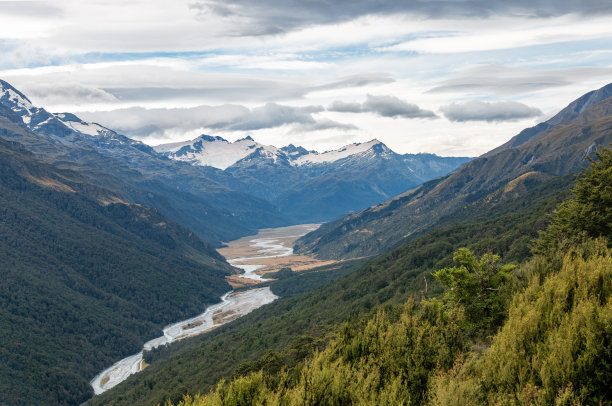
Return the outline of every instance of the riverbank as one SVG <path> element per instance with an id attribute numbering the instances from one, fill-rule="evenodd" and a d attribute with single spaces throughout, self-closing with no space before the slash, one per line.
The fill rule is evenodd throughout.
<path id="1" fill-rule="evenodd" d="M 227 277 L 228 282 L 232 287 L 237 288 L 247 287 L 261 282 L 265 275 L 287 267 L 297 272 L 334 263 L 336 261 L 324 261 L 312 257 L 294 254 L 292 248 L 295 241 L 300 237 L 318 228 L 321 224 L 304 224 L 292 226 L 259 230 L 258 235 L 245 237 L 232 241 L 218 251 L 226 258 L 230 264 L 243 270 L 243 274 Z"/>

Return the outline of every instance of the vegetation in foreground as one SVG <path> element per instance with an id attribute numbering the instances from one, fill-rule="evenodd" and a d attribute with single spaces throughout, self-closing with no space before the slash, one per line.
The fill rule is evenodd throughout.
<path id="1" fill-rule="evenodd" d="M 446 287 L 443 299 L 408 300 L 402 307 L 380 312 L 368 320 L 343 324 L 323 351 L 315 353 L 304 365 L 275 374 L 266 374 L 264 369 L 229 381 L 221 381 L 216 389 L 205 395 L 185 396 L 179 406 L 267 404 L 415 404 L 448 405 L 501 404 L 571 405 L 612 403 L 612 253 L 610 249 L 612 217 L 612 150 L 602 150 L 577 183 L 572 198 L 563 204 L 555 214 L 552 225 L 536 241 L 537 255 L 518 269 L 500 265 L 499 257 L 487 254 L 478 259 L 468 250 L 458 250 L 454 257 L 459 266 L 443 269 L 433 275 Z"/>

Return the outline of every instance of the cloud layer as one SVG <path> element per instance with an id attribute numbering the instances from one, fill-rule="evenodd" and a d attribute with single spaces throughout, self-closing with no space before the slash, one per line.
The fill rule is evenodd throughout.
<path id="1" fill-rule="evenodd" d="M 356 129 L 353 125 L 340 123 L 324 118 L 317 118 L 313 115 L 324 111 L 323 106 L 312 106 L 298 107 L 269 103 L 252 109 L 239 105 L 201 106 L 190 108 L 169 108 L 147 109 L 138 107 L 102 112 L 83 112 L 77 114 L 83 119 L 99 123 L 126 135 L 145 140 L 149 138 L 162 139 L 171 139 L 174 134 L 186 134 L 196 130 L 215 130 L 231 132 L 239 131 L 254 131 L 289 126 L 289 131 L 298 131 L 303 132 L 325 130 L 329 129 L 346 130 Z"/>
<path id="2" fill-rule="evenodd" d="M 468 69 L 458 75 L 443 81 L 438 85 L 430 89 L 429 93 L 455 92 L 456 93 L 477 92 L 485 94 L 490 93 L 504 95 L 510 95 L 533 92 L 546 89 L 564 86 L 577 82 L 585 77 L 612 77 L 612 67 L 575 67 L 560 69 L 535 69 L 516 68 L 504 66 L 485 65 L 475 68 Z"/>
<path id="3" fill-rule="evenodd" d="M 417 105 L 400 99 L 394 96 L 381 96 L 367 95 L 367 100 L 363 103 L 350 103 L 339 101 L 335 101 L 328 107 L 328 111 L 340 112 L 359 113 L 365 112 L 377 114 L 382 117 L 399 118 L 437 118 L 436 114 L 431 111 L 422 109 Z"/>
<path id="4" fill-rule="evenodd" d="M 199 19 L 208 21 L 212 17 L 236 22 L 234 35 L 256 36 L 261 35 L 274 35 L 314 25 L 337 23 L 370 15 L 407 14 L 429 19 L 460 18 L 481 18 L 496 15 L 513 15 L 525 18 L 546 18 L 569 14 L 599 15 L 612 13 L 612 4 L 596 0 L 585 0 L 578 2 L 570 0 L 560 0 L 552 2 L 547 0 L 518 0 L 460 1 L 444 0 L 418 1 L 392 0 L 328 0 L 316 1 L 288 0 L 280 2 L 273 0 L 201 0 L 190 3 L 189 7 Z"/>
<path id="5" fill-rule="evenodd" d="M 502 121 L 510 121 L 541 116 L 542 112 L 538 108 L 530 107 L 522 103 L 511 101 L 493 102 L 471 101 L 460 103 L 454 103 L 443 106 L 439 109 L 449 121 L 461 122 L 468 121 L 485 121 L 489 122 Z"/>
<path id="6" fill-rule="evenodd" d="M 98 1 L 58 0 L 48 1 L 0 1 L 0 76 L 24 92 L 35 103 L 50 111 L 87 112 L 80 115 L 146 141 L 183 140 L 205 131 L 232 139 L 249 133 L 274 145 L 291 142 L 313 148 L 336 148 L 348 142 L 363 141 L 377 137 L 400 152 L 441 152 L 447 154 L 478 155 L 508 140 L 542 112 L 553 114 L 581 94 L 605 85 L 612 76 L 612 2 L 603 0 L 430 0 L 416 1 L 394 0 L 176 0 L 110 0 Z M 516 102 L 485 103 L 492 100 L 512 100 Z M 482 100 L 478 102 L 448 104 L 465 100 Z"/>

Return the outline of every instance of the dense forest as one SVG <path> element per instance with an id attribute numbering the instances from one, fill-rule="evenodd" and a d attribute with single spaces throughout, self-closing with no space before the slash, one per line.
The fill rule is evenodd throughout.
<path id="1" fill-rule="evenodd" d="M 206 405 L 285 404 L 429 404 L 433 405 L 522 404 L 546 405 L 610 404 L 612 383 L 612 229 L 612 150 L 604 149 L 595 154 L 597 158 L 578 180 L 570 198 L 555 211 L 551 225 L 533 241 L 534 256 L 518 266 L 505 264 L 498 255 L 489 252 L 479 256 L 466 248 L 456 250 L 453 256 L 454 266 L 443 267 L 432 274 L 443 288 L 443 294 L 438 298 L 413 297 L 404 303 L 379 309 L 370 317 L 346 322 L 335 328 L 323 350 L 317 351 L 304 362 L 291 367 L 279 365 L 277 357 L 264 358 L 259 370 L 221 382 L 208 394 L 187 395 L 175 404 L 182 406 Z"/>
<path id="2" fill-rule="evenodd" d="M 122 357 L 138 351 L 146 340 L 161 334 L 161 328 L 171 321 L 198 313 L 231 288 L 224 280 L 233 270 L 211 246 L 202 242 L 191 232 L 167 219 L 154 209 L 125 203 L 113 192 L 90 184 L 75 172 L 58 168 L 39 161 L 20 145 L 0 139 L 0 270 L 2 277 L 0 292 L 0 404 L 79 404 L 94 395 L 88 381 L 98 372 Z"/>

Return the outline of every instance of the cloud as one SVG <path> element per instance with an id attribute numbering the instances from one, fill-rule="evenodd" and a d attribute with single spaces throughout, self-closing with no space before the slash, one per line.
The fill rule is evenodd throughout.
<path id="1" fill-rule="evenodd" d="M 320 119 L 316 121 L 311 123 L 303 123 L 295 126 L 291 131 L 292 134 L 297 134 L 305 132 L 310 132 L 328 130 L 341 130 L 345 131 L 352 130 L 358 130 L 357 126 L 350 124 L 346 124 L 327 119 Z M 346 138 L 346 135 L 341 135 L 340 138 Z"/>
<path id="2" fill-rule="evenodd" d="M 235 27 L 235 35 L 255 36 L 260 35 L 274 35 L 310 26 L 344 22 L 364 16 L 375 15 L 408 14 L 430 19 L 459 18 L 480 18 L 498 15 L 515 16 L 525 18 L 547 18 L 569 14 L 592 15 L 603 15 L 612 13 L 612 4 L 596 0 L 585 0 L 578 2 L 570 0 L 561 0 L 552 2 L 548 0 L 513 0 L 465 1 L 440 0 L 426 1 L 382 0 L 377 1 L 331 0 L 314 1 L 288 0 L 281 2 L 274 0 L 202 0 L 192 2 L 189 6 L 198 19 L 208 21 L 212 18 L 219 18 L 236 22 Z"/>
<path id="3" fill-rule="evenodd" d="M 189 75 L 194 77 L 193 87 L 180 87 L 174 86 L 170 83 L 163 87 L 137 87 L 138 83 L 133 83 L 132 87 L 105 87 L 105 91 L 115 96 L 119 100 L 140 102 L 150 100 L 196 99 L 206 97 L 216 97 L 225 99 L 229 101 L 268 100 L 280 100 L 292 98 L 300 98 L 315 91 L 333 90 L 368 86 L 372 84 L 383 84 L 395 82 L 393 78 L 387 74 L 371 73 L 373 74 L 362 74 L 344 77 L 318 85 L 312 85 L 308 83 L 300 83 L 296 80 L 292 81 L 282 78 L 252 76 L 224 75 L 209 75 L 205 78 L 201 78 L 196 75 Z M 159 71 L 159 69 L 150 68 L 146 70 Z"/>
<path id="4" fill-rule="evenodd" d="M 409 103 L 394 96 L 381 96 L 367 95 L 367 100 L 363 103 L 350 103 L 339 101 L 334 102 L 326 109 L 329 111 L 355 113 L 369 112 L 384 117 L 396 118 L 400 117 L 405 118 L 437 118 L 436 114 L 431 111 L 422 109 L 415 104 Z"/>
<path id="5" fill-rule="evenodd" d="M 363 108 L 361 103 L 353 102 L 349 102 L 335 101 L 327 108 L 329 112 L 330 111 L 339 112 L 358 113 L 362 112 Z"/>
<path id="6" fill-rule="evenodd" d="M 307 92 L 311 92 L 323 90 L 330 90 L 346 88 L 362 87 L 374 84 L 386 84 L 395 82 L 395 79 L 390 75 L 386 73 L 370 73 L 368 74 L 360 74 L 344 77 L 328 83 L 310 88 Z"/>
<path id="7" fill-rule="evenodd" d="M 62 16 L 64 13 L 62 9 L 53 5 L 48 2 L 38 1 L 0 1 L 0 14 L 18 16 L 23 16 L 44 18 L 48 18 L 52 16 Z"/>
<path id="8" fill-rule="evenodd" d="M 586 78 L 607 77 L 612 76 L 612 68 L 604 67 L 579 67 L 560 69 L 547 69 L 539 70 L 488 65 L 467 70 L 452 78 L 443 81 L 437 86 L 430 89 L 427 93 L 457 92 L 459 93 L 476 92 L 487 94 L 511 95 L 534 92 L 539 90 L 570 85 Z"/>
<path id="9" fill-rule="evenodd" d="M 415 104 L 409 103 L 394 96 L 377 96 L 367 95 L 367 100 L 362 106 L 363 111 L 367 111 L 376 113 L 384 117 L 390 117 L 394 118 L 398 117 L 409 118 L 432 118 L 436 117 L 435 113 L 420 108 Z"/>
<path id="10" fill-rule="evenodd" d="M 541 116 L 543 113 L 537 108 L 531 107 L 519 102 L 510 101 L 494 102 L 468 101 L 463 103 L 452 103 L 441 107 L 440 110 L 448 120 L 461 122 L 468 121 L 485 121 L 489 122 L 498 121 L 513 121 L 521 119 Z"/>
<path id="11" fill-rule="evenodd" d="M 75 94 L 66 90 L 72 85 L 76 90 L 79 86 L 90 89 L 98 89 L 100 93 L 107 94 L 124 106 L 128 105 L 138 105 L 156 107 L 162 104 L 174 106 L 178 100 L 184 105 L 236 103 L 279 101 L 304 97 L 310 85 L 308 82 L 270 75 L 242 75 L 220 72 L 202 72 L 191 70 L 177 62 L 175 67 L 171 61 L 150 59 L 152 60 L 76 65 L 52 66 L 10 72 L 2 77 L 18 88 L 36 93 L 33 102 L 55 111 L 57 105 L 68 105 L 73 104 Z M 47 92 L 54 96 L 50 98 L 44 97 Z M 44 93 L 36 89 L 45 89 Z M 89 107 L 85 110 L 95 110 Z"/>
<path id="12" fill-rule="evenodd" d="M 111 94 L 103 90 L 98 88 L 80 85 L 76 83 L 56 83 L 54 84 L 38 84 L 34 86 L 28 85 L 21 87 L 22 91 L 26 93 L 42 105 L 51 105 L 65 102 L 66 100 L 70 100 L 73 105 L 80 105 L 94 103 L 116 102 L 117 98 Z"/>
<path id="13" fill-rule="evenodd" d="M 561 16 L 553 18 L 541 18 L 525 19 L 518 16 L 506 16 L 477 20 L 456 20 L 446 23 L 446 28 L 437 32 L 433 35 L 416 35 L 407 40 L 378 48 L 380 52 L 399 51 L 426 54 L 452 54 L 515 49 L 523 49 L 539 45 L 547 45 L 568 43 L 599 39 L 604 40 L 610 37 L 611 31 L 608 17 L 604 15 L 579 19 L 574 16 Z M 566 45 L 563 50 L 568 51 Z"/>
<path id="14" fill-rule="evenodd" d="M 219 126 L 222 128 L 232 131 L 246 131 L 277 127 L 288 124 L 299 124 L 314 125 L 316 122 L 312 115 L 325 110 L 320 106 L 296 107 L 281 105 L 274 103 L 268 103 L 266 105 L 249 110 L 240 120 L 229 125 Z"/>
<path id="15" fill-rule="evenodd" d="M 323 106 L 311 106 L 299 107 L 269 103 L 262 106 L 250 109 L 240 105 L 202 106 L 191 108 L 165 108 L 147 109 L 138 107 L 106 111 L 77 113 L 83 120 L 97 122 L 123 134 L 140 139 L 154 138 L 159 139 L 168 139 L 201 129 L 215 130 L 233 132 L 252 131 L 290 126 L 293 133 L 316 131 L 330 129 L 347 130 L 357 128 L 352 125 L 343 124 L 331 120 L 315 118 L 315 114 L 324 111 Z"/>
<path id="16" fill-rule="evenodd" d="M 301 99 L 312 92 L 363 87 L 370 85 L 391 83 L 395 80 L 386 73 L 371 73 L 314 80 L 276 75 L 241 74 L 218 72 L 202 72 L 191 70 L 185 66 L 165 60 L 151 60 L 56 66 L 18 70 L 2 75 L 4 79 L 31 96 L 34 103 L 54 111 L 73 104 L 84 105 L 88 100 L 93 106 L 79 108 L 83 110 L 97 110 L 95 103 L 105 104 L 101 108 L 107 111 L 114 102 L 119 107 L 138 105 L 145 107 L 157 107 L 161 105 L 174 107 L 178 101 L 183 105 L 195 105 L 233 103 L 241 104 L 273 102 Z"/>

